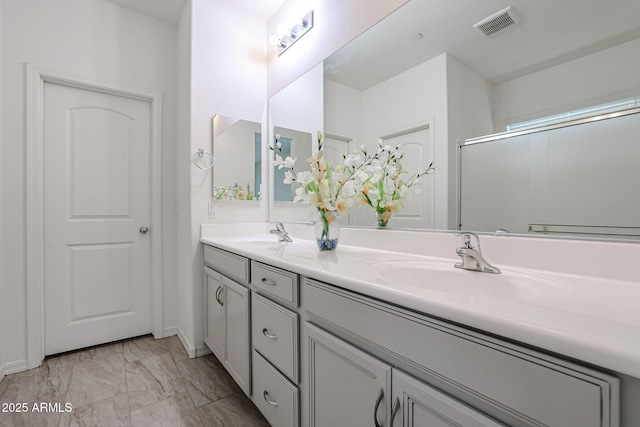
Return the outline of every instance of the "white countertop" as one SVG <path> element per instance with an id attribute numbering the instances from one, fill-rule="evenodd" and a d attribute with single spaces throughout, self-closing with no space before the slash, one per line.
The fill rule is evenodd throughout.
<path id="1" fill-rule="evenodd" d="M 497 265 L 503 270 L 500 275 L 467 271 L 453 268 L 454 258 L 444 258 L 373 249 L 341 243 L 336 251 L 320 252 L 314 241 L 297 238 L 291 243 L 280 243 L 275 236 L 267 234 L 243 235 L 209 235 L 204 232 L 201 242 L 347 289 L 430 315 L 485 331 L 635 377 L 640 379 L 640 284 L 636 282 L 535 270 Z M 452 290 L 447 283 L 457 284 Z"/>

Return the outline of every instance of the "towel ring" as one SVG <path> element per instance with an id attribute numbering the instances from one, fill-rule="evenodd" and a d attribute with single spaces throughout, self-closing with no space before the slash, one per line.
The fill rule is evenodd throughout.
<path id="1" fill-rule="evenodd" d="M 213 168 L 214 164 L 214 159 L 212 154 L 207 151 L 206 151 L 201 148 L 199 148 L 195 154 L 193 156 L 193 163 L 199 168 L 203 170 L 209 170 Z M 202 158 L 206 156 L 207 156 L 209 157 L 210 165 L 206 166 L 206 167 L 199 164 L 197 160 L 197 158 Z"/>

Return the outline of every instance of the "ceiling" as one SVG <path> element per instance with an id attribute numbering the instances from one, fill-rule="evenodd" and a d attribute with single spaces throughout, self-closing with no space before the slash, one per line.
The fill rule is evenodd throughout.
<path id="1" fill-rule="evenodd" d="M 187 0 L 107 0 L 107 1 L 142 13 L 173 24 L 177 24 L 179 20 L 184 6 Z M 267 21 L 281 7 L 285 0 L 222 0 L 248 13 L 259 17 Z"/>
<path id="2" fill-rule="evenodd" d="M 325 61 L 325 76 L 348 86 L 362 90 L 443 53 L 448 52 L 491 83 L 498 83 L 542 69 L 640 37 L 640 1 L 635 0 L 502 0 L 411 0 L 391 15 Z M 487 38 L 477 33 L 472 27 L 476 23 L 509 6 L 513 6 L 520 18 L 520 22 L 503 32 Z M 410 36 L 420 32 L 423 37 L 416 41 Z"/>

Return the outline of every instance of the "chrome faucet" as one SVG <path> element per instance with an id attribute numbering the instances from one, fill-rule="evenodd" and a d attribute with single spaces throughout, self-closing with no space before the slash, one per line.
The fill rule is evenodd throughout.
<path id="1" fill-rule="evenodd" d="M 271 229 L 269 233 L 278 235 L 280 243 L 281 242 L 291 242 L 293 241 L 289 235 L 288 234 L 282 222 L 276 222 L 275 224 L 274 222 L 275 228 L 276 229 Z"/>
<path id="2" fill-rule="evenodd" d="M 462 240 L 463 246 L 456 249 L 456 253 L 461 257 L 462 261 L 453 265 L 457 268 L 496 274 L 501 273 L 500 269 L 491 265 L 489 262 L 484 259 L 481 252 L 479 238 L 475 233 L 468 232 L 465 232 L 457 234 Z"/>

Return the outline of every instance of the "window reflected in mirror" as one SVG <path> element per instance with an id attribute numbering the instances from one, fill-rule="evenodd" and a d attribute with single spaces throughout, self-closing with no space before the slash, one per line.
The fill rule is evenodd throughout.
<path id="1" fill-rule="evenodd" d="M 213 199 L 218 200 L 242 200 L 247 201 L 260 200 L 262 192 L 261 173 L 262 162 L 261 123 L 219 115 L 215 115 L 212 120 L 213 147 L 215 163 L 213 178 Z"/>

